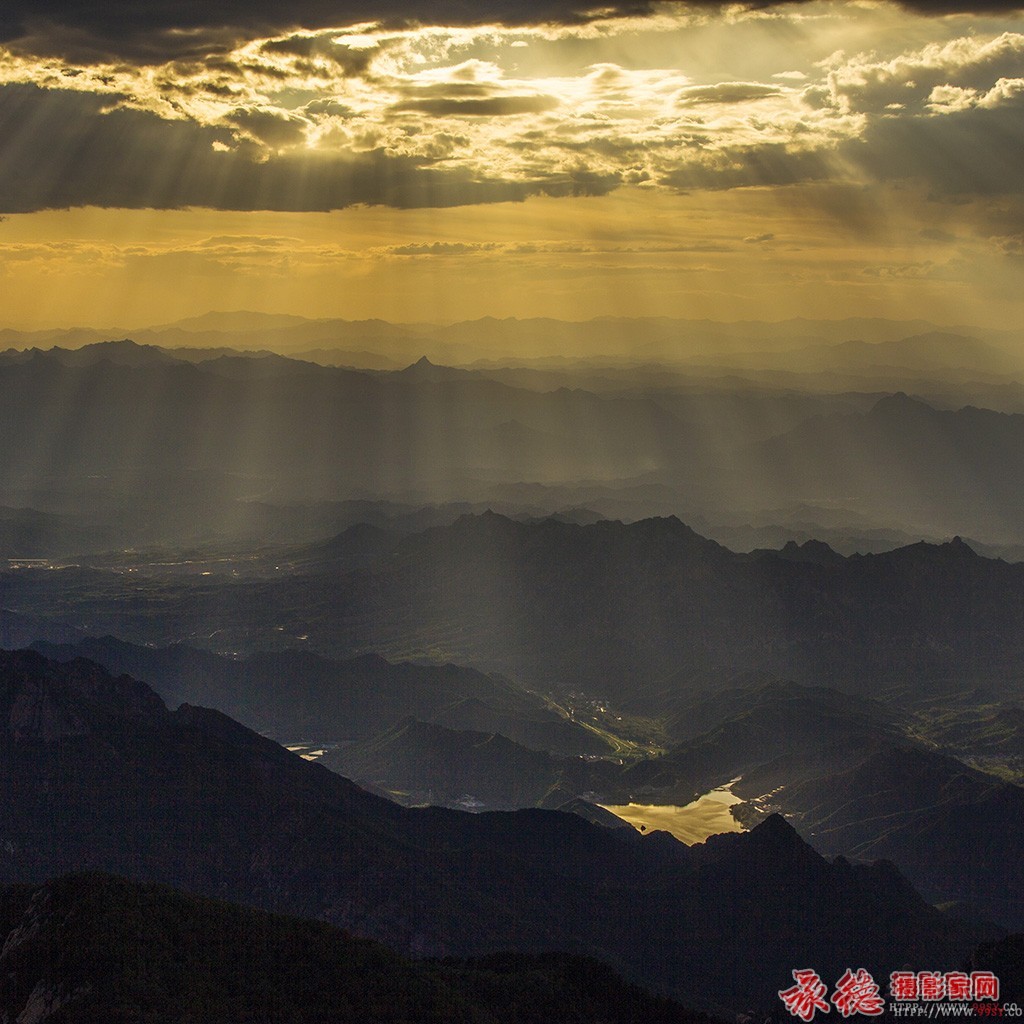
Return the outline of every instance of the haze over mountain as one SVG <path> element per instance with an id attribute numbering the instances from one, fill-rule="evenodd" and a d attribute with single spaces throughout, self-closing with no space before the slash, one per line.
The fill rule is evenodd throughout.
<path id="1" fill-rule="evenodd" d="M 729 364 L 750 369 L 786 368 L 803 373 L 838 368 L 837 364 L 812 365 L 830 351 L 850 369 L 857 367 L 873 372 L 886 366 L 918 371 L 924 368 L 979 368 L 986 360 L 1006 371 L 1020 371 L 1020 359 L 1015 357 L 1016 331 L 960 325 L 941 326 L 926 320 L 888 320 L 880 318 L 808 319 L 804 317 L 774 322 L 744 321 L 729 322 L 661 317 L 600 317 L 570 321 L 550 318 L 484 318 L 447 324 L 391 323 L 381 320 L 310 319 L 299 316 L 239 311 L 211 312 L 165 325 L 105 328 L 83 327 L 30 331 L 0 330 L 0 344 L 12 349 L 51 348 L 76 349 L 129 337 L 139 344 L 164 349 L 233 349 L 264 350 L 302 358 L 304 350 L 318 346 L 326 353 L 363 349 L 407 365 L 425 352 L 433 362 L 496 359 L 511 365 L 535 359 L 555 367 L 560 360 L 628 359 L 633 364 L 661 362 L 712 365 L 716 355 L 727 358 Z"/>
<path id="2" fill-rule="evenodd" d="M 748 545 L 828 534 L 845 550 L 879 550 L 912 539 L 940 540 L 955 535 L 1018 554 L 1024 539 L 1016 511 L 1024 497 L 1024 415 L 948 405 L 963 388 L 953 377 L 917 381 L 937 405 L 884 389 L 911 386 L 906 377 L 847 383 L 831 390 L 812 380 L 779 387 L 752 379 L 715 380 L 688 370 L 620 367 L 560 371 L 456 369 L 421 359 L 396 372 L 355 371 L 267 354 L 230 354 L 218 349 L 183 361 L 175 351 L 119 341 L 72 350 L 9 352 L 0 359 L 0 381 L 7 395 L 0 416 L 7 443 L 0 455 L 0 543 L 12 557 L 47 557 L 150 544 L 250 543 L 268 538 L 269 518 L 292 519 L 292 540 L 304 505 L 371 499 L 421 506 L 426 502 L 495 505 L 525 515 L 580 507 L 625 520 L 679 512 L 707 532 Z M 895 343 L 905 353 L 930 352 L 939 365 L 995 348 L 932 334 Z M 1007 376 L 1000 392 L 1009 400 L 1016 386 Z"/>
<path id="3" fill-rule="evenodd" d="M 230 561 L 207 574 L 130 559 L 109 566 L 23 567 L 0 573 L 6 605 L 13 610 L 57 619 L 93 633 L 164 645 L 185 639 L 226 653 L 301 646 L 339 658 L 372 651 L 390 659 L 453 662 L 504 674 L 523 686 L 564 692 L 577 688 L 615 702 L 715 675 L 725 678 L 753 669 L 813 685 L 825 680 L 853 692 L 941 692 L 958 688 L 965 675 L 998 693 L 1012 694 L 1021 665 L 1021 565 L 983 558 L 958 539 L 941 545 L 916 544 L 884 554 L 843 558 L 825 548 L 813 557 L 794 557 L 790 550 L 739 555 L 701 537 L 674 518 L 580 526 L 555 520 L 525 523 L 488 513 L 407 536 L 393 549 L 360 568 L 270 561 L 266 573 L 235 575 Z"/>

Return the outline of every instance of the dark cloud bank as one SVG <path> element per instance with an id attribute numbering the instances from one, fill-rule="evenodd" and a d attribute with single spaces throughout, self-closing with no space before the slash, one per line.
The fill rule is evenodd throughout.
<path id="1" fill-rule="evenodd" d="M 483 177 L 467 168 L 432 168 L 428 162 L 377 151 L 354 153 L 291 151 L 259 162 L 245 146 L 218 152 L 213 143 L 232 143 L 230 128 L 162 120 L 151 113 L 124 109 L 102 113 L 110 98 L 20 85 L 0 87 L 0 214 L 89 205 L 128 208 L 182 208 L 190 206 L 230 210 L 323 211 L 359 204 L 411 207 L 438 207 L 521 200 L 540 193 L 558 196 L 607 194 L 621 183 L 620 176 L 585 170 L 527 180 Z M 1024 185 L 1019 154 L 1019 130 L 1024 101 L 994 111 L 974 110 L 933 118 L 918 117 L 874 123 L 862 138 L 841 143 L 838 153 L 844 164 L 859 166 L 868 181 L 912 177 L 928 181 L 936 196 L 1018 194 Z M 799 152 L 774 144 L 722 152 L 716 160 L 685 161 L 661 183 L 675 189 L 726 189 L 756 185 L 784 185 L 830 179 L 835 169 L 829 152 Z"/>
<path id="2" fill-rule="evenodd" d="M 0 152 L 0 214 L 89 205 L 128 208 L 181 208 L 190 206 L 234 210 L 325 211 L 360 204 L 406 207 L 436 207 L 523 200 L 532 194 L 589 195 L 606 193 L 618 184 L 618 178 L 580 171 L 527 182 L 482 178 L 463 168 L 434 169 L 411 158 L 388 155 L 383 152 L 281 155 L 259 163 L 244 149 L 215 152 L 213 142 L 230 142 L 229 131 L 182 121 L 164 121 L 149 113 L 129 110 L 100 113 L 110 98 L 17 85 L 0 88 L 0 137 L 6 140 Z"/>
<path id="3" fill-rule="evenodd" d="M 115 55 L 142 60 L 155 60 L 224 48 L 234 40 L 255 34 L 275 34 L 298 28 L 315 29 L 370 21 L 396 27 L 414 24 L 471 25 L 493 23 L 516 26 L 546 23 L 573 25 L 615 17 L 644 17 L 659 9 L 659 0 L 629 0 L 617 3 L 598 0 L 456 0 L 442 4 L 429 0 L 296 0 L 287 4 L 276 0 L 194 0 L 187 2 L 120 0 L 6 0 L 0 8 L 0 42 L 26 51 L 96 58 Z M 999 13 L 1021 9 L 1021 0 L 900 0 L 901 7 L 927 15 Z M 806 0 L 769 0 L 747 4 L 752 8 L 796 5 Z M 727 6 L 727 0 L 696 0 L 690 6 L 705 9 Z"/>

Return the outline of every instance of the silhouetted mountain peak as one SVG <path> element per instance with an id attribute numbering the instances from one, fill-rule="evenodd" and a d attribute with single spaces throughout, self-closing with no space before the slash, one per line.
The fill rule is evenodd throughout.
<path id="1" fill-rule="evenodd" d="M 792 872 L 821 871 L 826 862 L 779 813 L 773 813 L 747 833 L 726 833 L 710 836 L 701 847 L 694 848 L 710 863 L 728 865 L 746 879 L 758 879 L 769 864 L 775 872 Z"/>
<path id="2" fill-rule="evenodd" d="M 7 738 L 16 744 L 31 742 L 53 743 L 68 737 L 108 733 L 140 721 L 154 722 L 168 714 L 163 702 L 149 687 L 126 676 L 115 678 L 93 662 L 80 658 L 63 665 L 57 665 L 34 651 L 0 652 L 0 740 Z"/>
<path id="3" fill-rule="evenodd" d="M 950 540 L 935 546 L 936 550 L 943 556 L 948 559 L 954 560 L 959 563 L 978 563 L 986 560 L 984 556 L 979 554 L 957 534 Z"/>
<path id="4" fill-rule="evenodd" d="M 463 514 L 450 525 L 432 528 L 417 537 L 435 537 L 446 538 L 456 542 L 478 537 L 485 538 L 512 537 L 519 531 L 529 527 L 488 508 L 480 514 L 468 513 Z"/>
<path id="5" fill-rule="evenodd" d="M 830 547 L 827 543 L 816 540 L 809 540 L 799 545 L 795 540 L 789 540 L 779 552 L 780 557 L 790 561 L 797 561 L 823 565 L 831 565 L 844 562 L 844 558 Z"/>
<path id="6" fill-rule="evenodd" d="M 820 862 L 822 858 L 799 834 L 793 826 L 779 813 L 773 813 L 756 826 L 746 837 L 747 842 L 742 848 L 742 855 L 756 859 L 767 857 L 776 865 L 806 864 Z"/>
<path id="7" fill-rule="evenodd" d="M 873 417 L 880 417 L 903 418 L 909 416 L 923 417 L 937 415 L 937 410 L 927 403 L 917 398 L 912 397 L 902 391 L 893 394 L 880 399 L 872 408 L 869 415 Z"/>
<path id="8" fill-rule="evenodd" d="M 597 805 L 579 797 L 575 797 L 556 807 L 558 811 L 575 814 L 594 824 L 619 832 L 632 841 L 641 835 L 625 820 Z"/>
<path id="9" fill-rule="evenodd" d="M 938 544 L 921 541 L 896 550 L 890 553 L 891 557 L 904 561 L 916 562 L 924 564 L 937 560 L 941 563 L 951 561 L 958 563 L 979 563 L 992 560 L 980 555 L 958 535 L 948 541 Z"/>
<path id="10" fill-rule="evenodd" d="M 207 739 L 213 739 L 238 749 L 245 749 L 257 754 L 264 754 L 275 760 L 279 760 L 282 752 L 280 745 L 255 733 L 220 711 L 183 703 L 173 715 L 175 723 L 200 731 Z"/>
<path id="11" fill-rule="evenodd" d="M 414 363 L 397 372 L 395 376 L 404 379 L 428 383 L 473 377 L 471 371 L 435 364 L 425 355 Z"/>
<path id="12" fill-rule="evenodd" d="M 786 820 L 780 813 L 773 813 L 766 818 L 753 829 L 752 833 L 764 839 L 770 838 L 774 841 L 778 841 L 804 844 L 796 830 Z"/>
<path id="13" fill-rule="evenodd" d="M 179 361 L 154 345 L 140 344 L 129 338 L 87 344 L 79 349 L 52 348 L 49 354 L 66 366 L 73 367 L 91 367 L 105 362 L 120 366 L 132 368 L 163 366 L 176 363 Z"/>
<path id="14" fill-rule="evenodd" d="M 718 543 L 703 536 L 674 515 L 663 517 L 654 517 L 627 524 L 617 521 L 605 521 L 594 527 L 619 532 L 623 538 L 641 539 L 648 545 L 666 544 L 675 552 L 682 550 L 691 555 L 720 554 L 731 554 Z"/>

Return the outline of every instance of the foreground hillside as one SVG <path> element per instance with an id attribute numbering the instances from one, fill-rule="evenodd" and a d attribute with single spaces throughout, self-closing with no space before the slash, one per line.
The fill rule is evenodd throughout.
<path id="1" fill-rule="evenodd" d="M 557 1021 L 567 1024 L 685 1024 L 709 1019 L 622 982 L 612 971 L 595 961 L 558 955 L 498 955 L 470 961 L 413 962 L 374 942 L 356 939 L 329 925 L 284 917 L 99 874 L 71 875 L 43 885 L 0 888 L 0 935 L 7 937 L 0 953 L 0 1019 L 70 1024 L 103 1021 L 107 1024 L 164 1024 L 199 1020 L 231 1024 L 268 1020 L 310 1024 L 540 1024 Z"/>

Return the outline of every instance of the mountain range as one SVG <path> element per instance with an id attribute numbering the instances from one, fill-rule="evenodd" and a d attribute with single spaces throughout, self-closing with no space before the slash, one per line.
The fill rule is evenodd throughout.
<path id="1" fill-rule="evenodd" d="M 60 664 L 29 651 L 0 654 L 0 883 L 39 885 L 68 871 L 101 870 L 254 906 L 323 920 L 416 954 L 478 955 L 505 949 L 596 954 L 636 981 L 707 1008 L 773 1007 L 795 964 L 813 963 L 825 975 L 839 975 L 851 962 L 883 975 L 907 960 L 940 970 L 960 964 L 984 933 L 940 913 L 921 899 L 891 864 L 858 865 L 821 858 L 777 815 L 747 834 L 722 836 L 690 849 L 664 836 L 600 827 L 571 814 L 540 810 L 476 815 L 438 809 L 410 810 L 373 796 L 316 764 L 310 764 L 216 712 L 185 705 L 171 713 L 147 686 L 82 660 Z"/>
<path id="2" fill-rule="evenodd" d="M 799 318 L 773 323 L 752 321 L 728 323 L 658 317 L 631 318 L 599 317 L 585 321 L 563 321 L 547 318 L 485 318 L 446 325 L 424 324 L 393 324 L 380 320 L 350 321 L 335 319 L 312 320 L 298 316 L 237 311 L 209 313 L 173 323 L 142 327 L 72 328 L 29 331 L 1 330 L 0 343 L 14 349 L 48 346 L 75 348 L 130 336 L 142 344 L 165 347 L 257 349 L 295 356 L 317 348 L 350 356 L 366 350 L 408 364 L 414 351 L 427 351 L 434 359 L 461 361 L 519 353 L 549 355 L 548 362 L 591 355 L 672 359 L 707 358 L 708 353 L 765 353 L 854 342 L 874 345 L 900 342 L 903 338 L 938 333 L 966 336 L 1005 350 L 1016 340 L 1016 333 L 969 326 L 942 327 L 924 320 L 897 321 L 874 318 L 823 320 Z"/>
<path id="3" fill-rule="evenodd" d="M 937 538 L 957 534 L 999 546 L 1024 543 L 1016 513 L 1024 488 L 1024 406 L 948 382 L 916 380 L 914 370 L 830 385 L 706 376 L 689 369 L 619 365 L 599 369 L 455 368 L 422 358 L 394 371 L 356 370 L 264 353 L 163 348 L 122 340 L 75 348 L 0 353 L 1 427 L 8 442 L 0 453 L 0 540 L 14 556 L 46 556 L 59 542 L 61 554 L 146 543 L 205 543 L 237 533 L 251 516 L 251 502 L 280 506 L 372 498 L 423 503 L 462 501 L 538 507 L 545 512 L 584 504 L 603 515 L 636 519 L 672 511 L 727 532 L 783 506 L 830 508 L 848 534 L 856 521 L 889 535 Z M 992 344 L 935 333 L 898 340 L 899 357 L 934 366 L 969 360 Z M 848 354 L 898 344 L 886 341 L 835 346 Z M 67 517 L 108 523 L 93 536 Z M 1009 396 L 1017 377 L 984 386 Z M 1004 411 L 976 408 L 971 402 L 990 402 Z"/>
<path id="4" fill-rule="evenodd" d="M 875 702 L 859 700 L 825 689 L 773 683 L 761 687 L 704 695 L 689 705 L 697 710 L 689 724 L 699 723 L 702 707 L 715 708 L 713 726 L 672 746 L 661 756 L 636 757 L 622 764 L 613 759 L 566 759 L 527 750 L 499 735 L 449 730 L 409 720 L 366 740 L 328 752 L 320 763 L 406 802 L 482 808 L 559 807 L 576 795 L 604 804 L 656 805 L 670 811 L 726 784 L 743 800 L 732 813 L 749 827 L 780 811 L 819 852 L 866 860 L 891 859 L 932 902 L 958 905 L 963 913 L 1024 929 L 1024 881 L 1015 852 L 1024 840 L 1024 791 L 1020 786 L 970 767 L 951 753 L 937 750 L 917 737 L 918 719 Z"/>
<path id="5" fill-rule="evenodd" d="M 165 645 L 185 639 L 231 653 L 302 646 L 337 658 L 377 652 L 390 660 L 420 660 L 467 665 L 545 693 L 578 690 L 619 704 L 648 694 L 648 711 L 663 710 L 663 697 L 709 678 L 729 679 L 744 671 L 761 671 L 796 682 L 867 694 L 903 689 L 918 694 L 958 689 L 966 676 L 997 694 L 1013 695 L 1024 653 L 1021 629 L 1024 566 L 981 557 L 958 538 L 940 545 L 920 543 L 882 554 L 842 557 L 822 545 L 738 555 L 700 536 L 675 518 L 583 525 L 555 520 L 520 522 L 488 513 L 406 536 L 369 565 L 356 569 L 312 562 L 253 577 L 224 571 L 190 575 L 133 562 L 106 567 L 22 568 L 0 573 L 4 604 L 13 611 L 49 617 L 98 635 L 109 633 L 139 643 Z"/>
<path id="6" fill-rule="evenodd" d="M 736 791 L 747 795 L 771 793 L 746 820 L 755 822 L 761 815 L 782 810 L 819 851 L 868 859 L 885 858 L 897 862 L 922 892 L 935 901 L 958 904 L 968 913 L 1000 921 L 1017 930 L 1024 929 L 1024 874 L 1017 852 L 1024 841 L 1024 788 L 972 769 L 951 756 L 911 747 L 882 746 L 870 749 L 847 765 L 819 766 L 818 771 L 795 776 L 784 761 L 748 773 Z"/>
<path id="7" fill-rule="evenodd" d="M 431 804 L 472 809 L 560 808 L 581 796 L 598 803 L 687 804 L 705 792 L 739 778 L 733 790 L 745 800 L 734 813 L 749 826 L 778 810 L 823 854 L 894 860 L 933 901 L 962 903 L 972 913 L 1016 927 L 1024 926 L 1024 883 L 1012 854 L 1021 841 L 1022 791 L 920 741 L 918 718 L 887 705 L 831 690 L 772 681 L 723 691 L 698 691 L 678 699 L 666 722 L 666 735 L 682 736 L 657 757 L 636 750 L 626 761 L 612 753 L 615 736 L 565 720 L 506 683 L 460 668 L 389 664 L 378 657 L 340 664 L 295 652 L 236 661 L 182 648 L 157 651 L 108 639 L 61 647 L 41 643 L 38 648 L 74 665 L 84 652 L 118 672 L 152 669 L 164 696 L 173 702 L 201 699 L 224 711 L 238 710 L 270 734 L 303 741 L 322 752 L 319 763 L 407 805 Z M 963 822 L 990 829 L 992 839 L 981 845 Z M 487 732 L 457 727 L 461 715 L 493 727 Z"/>
<path id="8" fill-rule="evenodd" d="M 485 728 L 535 749 L 563 754 L 606 754 L 610 748 L 597 734 L 566 720 L 537 696 L 501 678 L 452 665 L 393 664 L 374 654 L 339 662 L 302 651 L 261 652 L 244 659 L 225 657 L 179 644 L 165 648 L 150 648 L 108 638 L 82 638 L 71 644 L 35 643 L 35 647 L 52 659 L 66 661 L 82 657 L 95 661 L 116 674 L 128 674 L 148 680 L 160 696 L 173 707 L 184 702 L 218 709 L 249 727 L 282 742 L 364 740 L 411 717 L 451 728 Z"/>

